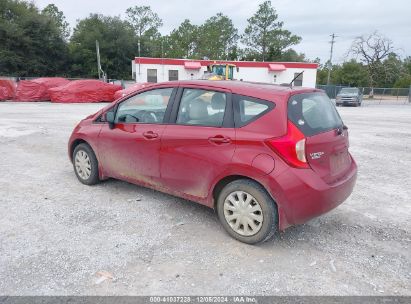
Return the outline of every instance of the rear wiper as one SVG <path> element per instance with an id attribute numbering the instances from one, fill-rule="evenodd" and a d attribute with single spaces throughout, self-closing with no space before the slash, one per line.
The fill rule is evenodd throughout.
<path id="1" fill-rule="evenodd" d="M 337 135 L 339 135 L 343 134 L 343 131 L 348 129 L 348 128 L 344 123 L 342 126 L 337 128 L 336 131 Z"/>

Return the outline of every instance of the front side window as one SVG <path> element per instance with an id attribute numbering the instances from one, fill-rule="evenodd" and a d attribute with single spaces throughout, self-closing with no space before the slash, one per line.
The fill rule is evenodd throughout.
<path id="1" fill-rule="evenodd" d="M 268 101 L 241 95 L 234 95 L 234 106 L 235 110 L 234 115 L 235 123 L 236 127 L 241 127 L 255 120 L 263 115 L 272 109 L 276 105 L 272 102 Z"/>
<path id="2" fill-rule="evenodd" d="M 163 123 L 165 112 L 173 90 L 173 88 L 165 88 L 163 89 L 157 89 L 144 92 L 133 96 L 124 101 L 118 106 L 115 122 L 118 123 Z"/>
<path id="3" fill-rule="evenodd" d="M 177 118 L 177 124 L 221 127 L 223 123 L 226 106 L 226 100 L 227 98 L 225 93 L 200 89 L 184 89 L 179 108 Z"/>

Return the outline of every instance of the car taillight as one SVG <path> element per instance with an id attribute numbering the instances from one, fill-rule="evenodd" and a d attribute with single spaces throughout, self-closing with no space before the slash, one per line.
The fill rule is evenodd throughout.
<path id="1" fill-rule="evenodd" d="M 285 161 L 292 166 L 298 168 L 310 168 L 307 162 L 305 154 L 305 142 L 306 140 L 304 134 L 292 123 L 288 120 L 287 130 L 287 134 L 283 137 L 268 139 L 266 142 L 269 147 L 275 152 Z"/>

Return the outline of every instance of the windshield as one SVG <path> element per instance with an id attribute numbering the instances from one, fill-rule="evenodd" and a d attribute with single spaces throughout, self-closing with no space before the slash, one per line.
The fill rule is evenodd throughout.
<path id="1" fill-rule="evenodd" d="M 340 92 L 340 94 L 343 93 L 343 94 L 346 93 L 350 93 L 350 94 L 354 93 L 358 93 L 358 88 L 342 88 Z"/>
<path id="2" fill-rule="evenodd" d="M 221 65 L 215 65 L 214 67 L 213 65 L 212 72 L 214 73 L 221 76 L 225 76 L 226 71 L 226 67 Z"/>
<path id="3" fill-rule="evenodd" d="M 288 117 L 301 132 L 306 136 L 311 136 L 337 128 L 341 127 L 343 124 L 341 119 L 334 105 L 325 93 L 315 92 L 317 93 L 310 93 L 298 94 L 291 97 L 288 103 Z"/>

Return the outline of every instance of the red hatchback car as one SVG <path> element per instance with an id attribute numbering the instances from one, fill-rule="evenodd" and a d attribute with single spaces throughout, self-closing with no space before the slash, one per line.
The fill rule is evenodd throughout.
<path id="1" fill-rule="evenodd" d="M 90 185 L 110 177 L 149 187 L 197 202 L 215 209 L 223 226 L 231 236 L 245 243 L 253 244 L 267 240 L 278 230 L 283 230 L 291 225 L 303 223 L 338 206 L 351 194 L 356 180 L 357 166 L 348 150 L 349 145 L 347 128 L 343 123 L 334 105 L 323 91 L 315 89 L 286 87 L 273 85 L 238 81 L 216 81 L 199 80 L 168 82 L 149 86 L 122 98 L 83 120 L 75 127 L 68 144 L 69 155 L 79 182 Z"/>

